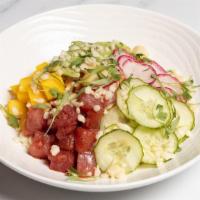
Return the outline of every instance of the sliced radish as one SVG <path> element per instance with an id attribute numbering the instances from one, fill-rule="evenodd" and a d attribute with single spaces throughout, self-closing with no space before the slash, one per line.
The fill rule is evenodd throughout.
<path id="1" fill-rule="evenodd" d="M 133 56 L 122 54 L 124 55 L 120 55 L 117 60 L 119 66 L 123 66 L 126 61 L 129 60 L 133 60 Z"/>
<path id="2" fill-rule="evenodd" d="M 154 81 L 152 84 L 153 86 L 157 88 L 160 87 L 165 87 L 172 90 L 173 91 L 178 95 L 180 95 L 184 92 L 183 91 L 180 81 L 176 78 L 172 76 L 169 74 L 160 74 L 158 75 L 157 76 L 158 80 Z"/>
<path id="3" fill-rule="evenodd" d="M 113 52 L 113 54 L 115 58 L 116 61 L 118 62 L 119 57 L 124 56 L 132 57 L 132 55 L 128 53 L 124 50 L 120 49 L 115 49 Z"/>
<path id="4" fill-rule="evenodd" d="M 154 61 L 149 62 L 151 63 L 147 63 L 153 67 L 157 74 L 166 74 L 167 72 L 165 69 L 156 62 Z"/>
<path id="5" fill-rule="evenodd" d="M 156 75 L 156 73 L 154 69 L 150 66 L 149 65 L 138 62 L 133 58 L 132 60 L 128 58 L 122 66 L 119 66 L 123 72 L 123 73 L 126 79 L 127 78 L 131 76 L 135 78 L 138 78 L 142 80 L 147 83 L 152 83 L 156 80 L 153 77 L 153 75 Z"/>

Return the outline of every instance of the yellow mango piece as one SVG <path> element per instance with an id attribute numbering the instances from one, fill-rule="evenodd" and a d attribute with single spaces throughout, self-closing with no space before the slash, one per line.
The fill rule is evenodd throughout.
<path id="1" fill-rule="evenodd" d="M 44 62 L 36 66 L 36 71 L 40 71 L 43 70 L 47 65 L 48 67 L 48 62 Z"/>
<path id="2" fill-rule="evenodd" d="M 29 93 L 23 92 L 18 92 L 17 95 L 17 99 L 23 103 L 27 103 L 29 99 L 28 94 Z"/>
<path id="3" fill-rule="evenodd" d="M 32 79 L 32 77 L 31 76 L 27 76 L 29 77 L 22 78 L 19 83 L 19 91 L 22 92 L 27 92 L 29 90 Z"/>
<path id="4" fill-rule="evenodd" d="M 40 103 L 42 103 L 46 102 L 44 94 L 38 90 L 36 91 L 34 91 L 30 88 L 28 92 L 28 97 L 29 95 L 30 102 L 32 105 Z"/>
<path id="5" fill-rule="evenodd" d="M 17 117 L 21 117 L 21 116 L 25 115 L 26 111 L 26 107 L 25 104 L 18 100 L 14 99 L 10 100 L 8 102 L 7 108 L 9 113 L 12 114 Z"/>
<path id="6" fill-rule="evenodd" d="M 44 92 L 47 99 L 50 100 L 54 99 L 54 98 L 51 94 L 50 90 L 52 89 L 58 91 L 59 93 L 63 93 L 65 89 L 64 84 L 63 82 L 54 77 L 55 76 L 50 75 L 48 79 L 44 80 L 41 80 L 41 86 Z"/>
<path id="7" fill-rule="evenodd" d="M 17 95 L 18 90 L 19 86 L 20 85 L 14 85 L 10 87 L 10 92 L 11 90 L 12 94 Z"/>
<path id="8" fill-rule="evenodd" d="M 51 73 L 51 75 L 55 78 L 59 80 L 64 84 L 64 82 L 62 76 L 61 76 L 56 73 Z"/>

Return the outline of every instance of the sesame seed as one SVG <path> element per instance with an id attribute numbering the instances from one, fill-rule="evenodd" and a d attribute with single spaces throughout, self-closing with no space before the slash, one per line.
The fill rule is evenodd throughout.
<path id="1" fill-rule="evenodd" d="M 52 156 L 56 156 L 60 151 L 60 147 L 57 145 L 52 145 L 51 148 L 50 153 L 51 151 Z"/>
<path id="2" fill-rule="evenodd" d="M 98 105 L 94 105 L 93 110 L 96 112 L 100 111 L 101 107 Z"/>
<path id="3" fill-rule="evenodd" d="M 80 108 L 78 106 L 76 109 L 77 114 L 80 114 Z"/>
<path id="4" fill-rule="evenodd" d="M 44 112 L 43 118 L 46 119 L 48 119 L 49 115 L 49 112 L 45 111 L 47 112 Z"/>
<path id="5" fill-rule="evenodd" d="M 85 118 L 82 114 L 78 114 L 78 121 L 83 122 L 81 123 L 85 123 L 86 119 Z"/>
<path id="6" fill-rule="evenodd" d="M 93 91 L 92 90 L 90 86 L 87 86 L 85 89 L 85 93 L 88 94 L 92 94 Z"/>
<path id="7" fill-rule="evenodd" d="M 109 112 L 105 109 L 104 112 L 105 115 Z"/>
<path id="8" fill-rule="evenodd" d="M 28 108 L 32 107 L 31 106 L 31 103 L 27 103 L 26 106 Z"/>
<path id="9" fill-rule="evenodd" d="M 101 172 L 98 166 L 95 168 L 95 173 L 94 173 L 96 177 L 101 175 Z"/>

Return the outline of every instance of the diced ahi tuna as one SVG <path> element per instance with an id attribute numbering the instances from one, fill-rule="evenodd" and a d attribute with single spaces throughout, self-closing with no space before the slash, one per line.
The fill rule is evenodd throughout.
<path id="1" fill-rule="evenodd" d="M 55 140 L 55 136 L 51 135 L 48 135 L 42 132 L 38 132 L 40 131 L 36 132 L 32 138 L 32 142 L 30 146 L 29 145 L 28 153 L 34 157 L 42 159 L 43 158 L 47 158 L 48 154 L 50 150 L 51 146 Z"/>
<path id="2" fill-rule="evenodd" d="M 54 122 L 54 127 L 58 130 L 62 129 L 63 131 L 64 129 L 65 134 L 66 134 L 70 133 L 76 129 L 77 123 L 77 115 L 76 111 L 74 107 L 69 105 L 65 105 L 67 106 L 64 106 L 60 113 L 57 116 Z"/>
<path id="3" fill-rule="evenodd" d="M 41 131 L 45 129 L 47 125 L 47 121 L 48 120 L 44 119 L 44 110 L 42 109 L 36 108 L 32 108 L 31 106 L 27 112 L 27 117 L 25 127 L 26 130 L 27 128 L 27 133 L 24 135 L 30 135 L 36 131 Z"/>
<path id="4" fill-rule="evenodd" d="M 48 157 L 48 158 L 50 162 L 50 169 L 61 172 L 68 172 L 66 171 L 70 169 L 70 168 L 74 166 L 75 156 L 74 157 L 74 152 L 70 151 L 65 151 L 61 150 L 56 156 L 52 156 L 51 153 Z"/>
<path id="5" fill-rule="evenodd" d="M 99 105 L 101 108 L 101 109 L 103 108 L 103 104 L 102 104 L 100 99 L 95 98 L 94 95 L 90 94 L 83 93 L 80 97 L 79 99 L 82 103 L 83 101 L 83 106 L 81 106 L 81 109 L 82 111 L 87 113 L 89 111 L 93 110 L 93 109 L 95 105 Z"/>
<path id="6" fill-rule="evenodd" d="M 90 111 L 88 111 L 86 117 L 86 121 L 84 125 L 84 127 L 91 129 L 99 129 L 100 127 L 101 120 L 103 116 L 103 111 L 96 112 L 92 110 Z"/>
<path id="7" fill-rule="evenodd" d="M 88 151 L 92 151 L 94 143 L 95 143 L 96 139 L 97 130 L 93 129 L 88 129 L 79 127 L 79 128 L 76 129 L 75 136 L 75 147 L 77 152 L 82 153 Z"/>
<path id="8" fill-rule="evenodd" d="M 93 176 L 95 171 L 96 163 L 94 154 L 91 152 L 86 152 L 84 153 L 80 153 L 78 154 L 77 165 L 77 171 L 79 176 L 82 177 L 86 177 Z"/>
<path id="9" fill-rule="evenodd" d="M 60 140 L 59 139 L 58 145 L 59 145 L 61 149 L 66 150 L 74 150 L 75 146 L 75 137 L 73 133 L 72 134 L 68 134 L 64 139 Z"/>

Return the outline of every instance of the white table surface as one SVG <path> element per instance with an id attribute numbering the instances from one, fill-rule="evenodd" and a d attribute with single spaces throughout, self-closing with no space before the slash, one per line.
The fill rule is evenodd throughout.
<path id="1" fill-rule="evenodd" d="M 69 191 L 55 188 L 35 182 L 14 172 L 0 164 L 0 200 L 47 200 L 62 200 L 67 199 L 74 200 L 72 199 L 81 200 L 107 200 L 105 199 L 114 200 L 171 200 L 195 200 L 200 199 L 200 162 L 194 166 L 180 174 L 162 182 L 142 188 L 129 191 L 110 193 L 85 193 Z M 105 3 L 122 4 L 135 6 L 156 11 L 178 19 L 183 22 L 200 31 L 200 0 L 0 0 L 0 31 L 23 19 L 38 13 L 52 9 L 71 5 L 93 3 Z"/>

